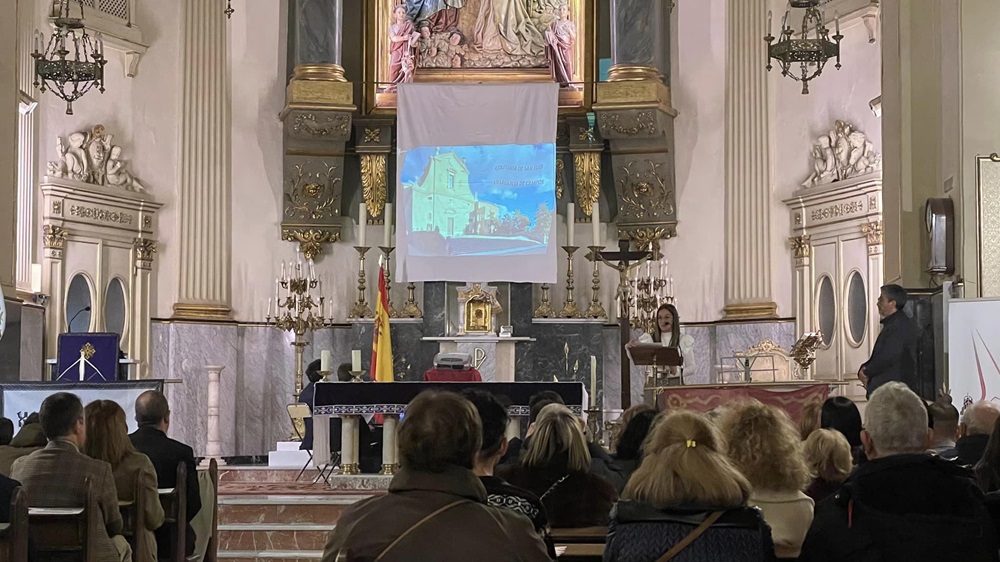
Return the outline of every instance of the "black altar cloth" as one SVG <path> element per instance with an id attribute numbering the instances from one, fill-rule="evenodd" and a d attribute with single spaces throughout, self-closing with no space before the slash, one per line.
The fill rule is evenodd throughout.
<path id="1" fill-rule="evenodd" d="M 428 389 L 457 392 L 470 388 L 490 392 L 505 402 L 509 402 L 508 413 L 512 416 L 528 416 L 530 397 L 542 391 L 554 391 L 562 397 L 566 405 L 577 415 L 581 414 L 588 399 L 584 384 L 579 382 L 424 382 L 349 383 L 331 382 L 317 382 L 315 386 L 313 416 L 328 415 L 403 414 L 407 403 L 423 391 Z"/>

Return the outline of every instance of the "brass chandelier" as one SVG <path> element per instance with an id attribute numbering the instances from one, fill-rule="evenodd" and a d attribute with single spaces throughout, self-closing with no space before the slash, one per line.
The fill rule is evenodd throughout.
<path id="1" fill-rule="evenodd" d="M 809 82 L 821 75 L 826 64 L 831 58 L 836 58 L 836 66 L 838 70 L 842 67 L 840 57 L 840 44 L 843 37 L 840 33 L 839 18 L 836 18 L 834 35 L 825 27 L 822 13 L 819 8 L 820 0 L 789 0 L 789 5 L 783 18 L 778 41 L 771 33 L 771 11 L 768 12 L 767 33 L 764 39 L 768 44 L 768 56 L 767 71 L 772 70 L 772 60 L 778 61 L 783 75 L 802 83 L 802 95 L 809 94 Z M 806 9 L 798 35 L 788 23 L 789 16 L 793 8 Z"/>
<path id="2" fill-rule="evenodd" d="M 103 40 L 99 33 L 93 38 L 88 34 L 83 19 L 83 4 L 80 0 L 80 18 L 70 17 L 70 0 L 61 0 L 57 15 L 53 21 L 55 29 L 47 45 L 43 51 L 44 35 L 36 29 L 32 56 L 35 60 L 35 78 L 34 85 L 44 92 L 49 89 L 67 103 L 66 115 L 73 115 L 72 104 L 95 86 L 104 93 L 104 66 L 107 62 L 103 54 Z"/>

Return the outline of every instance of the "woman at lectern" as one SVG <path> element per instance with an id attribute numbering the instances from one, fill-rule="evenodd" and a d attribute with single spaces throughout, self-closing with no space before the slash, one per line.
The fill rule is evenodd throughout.
<path id="1" fill-rule="evenodd" d="M 665 303 L 659 306 L 656 313 L 656 321 L 653 334 L 644 333 L 636 340 L 632 340 L 625 345 L 630 349 L 638 344 L 648 344 L 659 343 L 664 346 L 677 348 L 682 357 L 690 357 L 693 349 L 694 341 L 693 337 L 683 333 L 680 327 L 679 313 L 674 305 Z M 669 375 L 676 375 L 676 368 L 669 368 Z"/>

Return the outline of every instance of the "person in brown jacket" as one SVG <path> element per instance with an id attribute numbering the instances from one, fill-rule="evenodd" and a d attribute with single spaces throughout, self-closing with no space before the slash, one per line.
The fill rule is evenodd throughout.
<path id="1" fill-rule="evenodd" d="M 409 404 L 399 431 L 401 469 L 391 481 L 388 494 L 367 499 L 352 505 L 341 517 L 326 546 L 322 561 L 327 562 L 397 562 L 427 560 L 442 562 L 543 562 L 549 560 L 545 546 L 526 517 L 488 505 L 484 486 L 471 470 L 475 453 L 480 450 L 482 438 L 481 422 L 475 407 L 466 399 L 454 393 L 423 392 Z"/>
<path id="2" fill-rule="evenodd" d="M 24 424 L 8 445 L 0 446 L 0 475 L 10 476 L 12 466 L 14 461 L 44 447 L 48 444 L 39 422 L 37 413 L 32 413 L 26 420 Z"/>
<path id="3" fill-rule="evenodd" d="M 107 400 L 96 400 L 86 406 L 85 411 L 88 438 L 83 452 L 92 458 L 107 462 L 111 465 L 119 502 L 136 502 L 136 489 L 138 481 L 144 504 L 144 528 L 134 530 L 144 535 L 144 548 L 133 552 L 133 562 L 157 562 L 157 542 L 153 532 L 163 524 L 165 516 L 157 491 L 157 475 L 150 459 L 145 455 L 136 451 L 129 439 L 125 412 L 117 402 Z"/>

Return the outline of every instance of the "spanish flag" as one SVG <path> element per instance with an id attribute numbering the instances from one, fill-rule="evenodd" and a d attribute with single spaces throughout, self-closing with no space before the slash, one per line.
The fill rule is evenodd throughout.
<path id="1" fill-rule="evenodd" d="M 378 297 L 374 319 L 373 345 L 370 372 L 371 380 L 378 382 L 394 382 L 392 349 L 391 344 L 389 314 L 389 301 L 383 260 L 380 256 L 380 262 L 378 282 Z"/>

